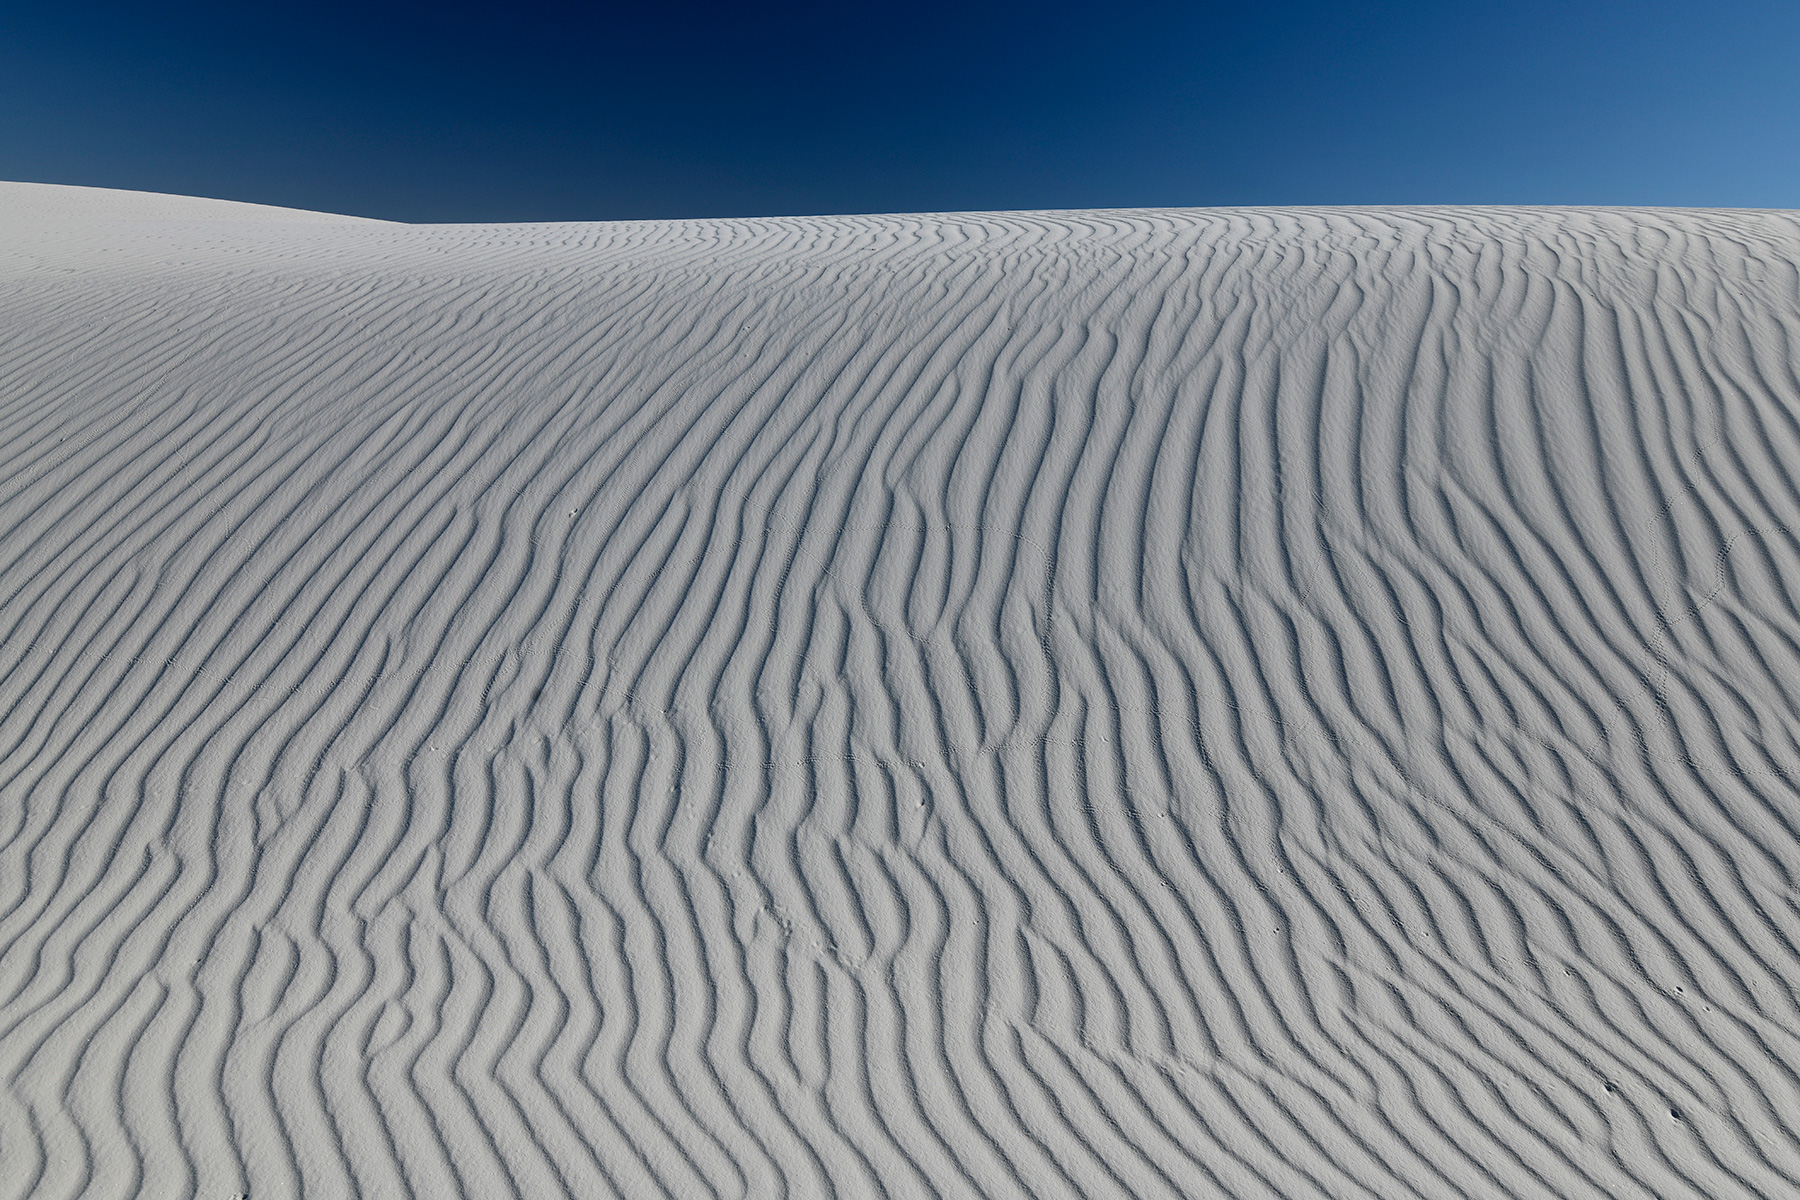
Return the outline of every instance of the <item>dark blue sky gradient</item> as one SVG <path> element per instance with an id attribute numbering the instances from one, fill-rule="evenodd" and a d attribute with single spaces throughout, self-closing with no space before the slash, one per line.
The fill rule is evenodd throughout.
<path id="1" fill-rule="evenodd" d="M 0 3 L 0 178 L 177 192 L 416 221 L 493 221 L 1086 207 L 1317 204 L 1506 203 L 1800 207 L 1800 2 L 1702 3 L 1134 3 L 911 3 L 618 6 L 567 2 L 477 6 L 377 3 L 73 3 Z"/>

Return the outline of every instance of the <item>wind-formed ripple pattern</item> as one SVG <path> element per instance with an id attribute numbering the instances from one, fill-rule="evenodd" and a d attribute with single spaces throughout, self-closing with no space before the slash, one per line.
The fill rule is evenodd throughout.
<path id="1" fill-rule="evenodd" d="M 1067 212 L 503 226 L 408 226 L 124 193 L 0 184 L 0 1197 L 1227 1197 L 1248 1200 L 1744 1200 L 1800 1194 L 1800 223 L 1781 212 L 1479 208 Z"/>

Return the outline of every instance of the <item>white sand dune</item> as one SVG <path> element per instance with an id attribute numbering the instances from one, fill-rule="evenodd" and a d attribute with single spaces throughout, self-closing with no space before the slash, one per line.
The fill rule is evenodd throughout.
<path id="1" fill-rule="evenodd" d="M 124 193 L 5 184 L 0 215 L 0 1197 L 693 1197 L 1774 1198 L 1800 1192 L 1800 218 L 1777 212 L 1461 209 L 1157 211 L 415 227 Z"/>

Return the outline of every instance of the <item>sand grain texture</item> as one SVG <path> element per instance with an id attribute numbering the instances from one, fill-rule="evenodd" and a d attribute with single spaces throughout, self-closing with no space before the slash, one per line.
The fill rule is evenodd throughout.
<path id="1" fill-rule="evenodd" d="M 415 228 L 176 198 L 1 185 L 0 222 L 0 1197 L 724 1197 L 1743 1198 L 1800 1195 L 1800 221 L 1788 213 L 1490 209 L 1154 211 Z"/>

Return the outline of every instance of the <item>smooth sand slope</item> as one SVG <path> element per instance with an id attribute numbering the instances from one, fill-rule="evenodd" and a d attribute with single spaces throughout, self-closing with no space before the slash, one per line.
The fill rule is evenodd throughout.
<path id="1" fill-rule="evenodd" d="M 1786 213 L 1487 209 L 1106 212 L 408 228 L 166 197 L 0 186 L 0 1197 L 726 1197 L 1739 1198 L 1800 1196 L 1800 220 Z"/>

